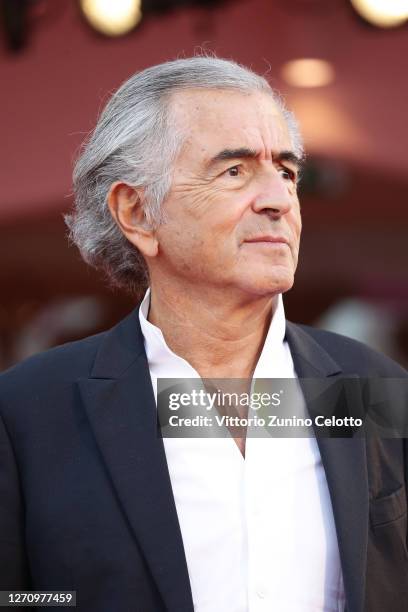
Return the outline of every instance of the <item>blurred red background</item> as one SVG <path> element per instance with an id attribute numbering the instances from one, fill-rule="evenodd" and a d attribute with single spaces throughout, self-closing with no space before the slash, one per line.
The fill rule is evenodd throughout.
<path id="1" fill-rule="evenodd" d="M 94 33 L 82 18 L 75 0 L 41 1 L 32 4 L 26 47 L 14 54 L 3 44 L 0 54 L 1 98 L 0 278 L 2 293 L 0 308 L 0 368 L 4 368 L 30 354 L 51 345 L 99 331 L 114 323 L 135 305 L 129 297 L 107 289 L 100 275 L 83 264 L 76 249 L 68 245 L 62 215 L 71 205 L 71 169 L 78 147 L 94 123 L 109 94 L 133 72 L 163 61 L 193 54 L 200 46 L 247 65 L 266 76 L 284 96 L 300 121 L 309 158 L 302 187 L 303 241 L 295 288 L 285 296 L 286 316 L 294 321 L 321 325 L 359 338 L 408 364 L 408 307 L 407 266 L 408 123 L 406 119 L 408 36 L 407 25 L 387 31 L 369 26 L 356 16 L 347 0 L 240 0 L 203 7 L 184 8 L 162 15 L 148 17 L 129 35 L 113 40 Z M 280 75 L 285 61 L 312 56 L 330 61 L 336 74 L 331 85 L 306 90 L 287 85 Z"/>

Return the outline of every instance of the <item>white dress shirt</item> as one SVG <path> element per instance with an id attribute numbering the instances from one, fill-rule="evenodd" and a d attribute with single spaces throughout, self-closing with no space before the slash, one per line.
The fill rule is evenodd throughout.
<path id="1" fill-rule="evenodd" d="M 193 598 L 195 612 L 343 612 L 345 603 L 337 539 L 331 503 L 324 470 L 315 438 L 265 438 L 247 437 L 245 459 L 231 436 L 223 438 L 164 438 L 164 445 L 186 557 Z M 150 301 L 149 289 L 140 307 L 139 315 L 153 387 L 157 393 L 157 378 L 201 378 L 196 370 L 167 346 L 161 331 L 147 320 Z M 254 372 L 254 378 L 297 378 L 288 344 L 284 341 L 285 319 L 282 296 L 279 300 L 260 356 Z"/>

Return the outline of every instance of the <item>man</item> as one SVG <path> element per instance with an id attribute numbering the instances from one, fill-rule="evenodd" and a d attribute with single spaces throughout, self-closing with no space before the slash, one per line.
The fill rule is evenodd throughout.
<path id="1" fill-rule="evenodd" d="M 296 187 L 303 154 L 295 120 L 263 78 L 233 62 L 198 56 L 155 66 L 131 77 L 110 100 L 77 163 L 74 176 L 76 208 L 66 220 L 86 262 L 102 268 L 114 284 L 133 292 L 149 285 L 141 306 L 110 331 L 40 354 L 4 374 L 1 380 L 0 581 L 2 590 L 77 590 L 77 607 L 87 612 L 193 612 L 323 611 L 374 612 L 406 610 L 408 593 L 406 454 L 404 439 L 354 438 L 255 439 L 243 435 L 218 439 L 162 438 L 158 433 L 154 389 L 159 378 L 235 379 L 284 378 L 318 378 L 328 382 L 367 377 L 404 378 L 407 374 L 396 364 L 351 339 L 285 322 L 282 294 L 291 288 L 298 260 L 301 219 Z M 307 409 L 313 408 L 305 392 Z"/>

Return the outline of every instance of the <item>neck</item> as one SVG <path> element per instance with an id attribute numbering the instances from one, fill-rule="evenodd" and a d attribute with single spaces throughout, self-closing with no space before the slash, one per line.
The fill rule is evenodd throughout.
<path id="1" fill-rule="evenodd" d="M 167 344 L 172 351 L 187 360 L 203 378 L 251 378 L 263 346 L 272 315 L 276 310 L 278 295 L 272 296 L 251 298 L 226 294 L 225 290 L 218 288 L 212 289 L 189 286 L 178 287 L 163 283 L 154 283 L 152 278 L 150 308 L 148 318 L 150 322 L 160 328 Z"/>

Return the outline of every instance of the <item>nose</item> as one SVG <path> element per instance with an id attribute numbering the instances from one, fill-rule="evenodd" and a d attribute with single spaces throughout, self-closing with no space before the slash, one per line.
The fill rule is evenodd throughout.
<path id="1" fill-rule="evenodd" d="M 264 211 L 268 212 L 274 216 L 279 217 L 290 211 L 294 201 L 294 195 L 291 183 L 284 179 L 280 172 L 275 168 L 271 168 L 259 183 L 257 193 L 253 200 L 252 208 L 255 212 L 260 213 Z"/>

